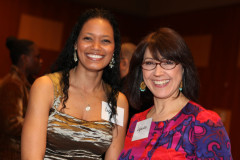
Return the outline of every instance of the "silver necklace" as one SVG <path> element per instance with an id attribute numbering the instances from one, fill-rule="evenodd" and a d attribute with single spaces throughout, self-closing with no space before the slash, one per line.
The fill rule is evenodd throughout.
<path id="1" fill-rule="evenodd" d="M 91 106 L 88 104 L 85 108 L 85 109 L 87 112 L 91 110 Z M 103 89 L 106 89 L 104 87 L 103 85 Z"/>

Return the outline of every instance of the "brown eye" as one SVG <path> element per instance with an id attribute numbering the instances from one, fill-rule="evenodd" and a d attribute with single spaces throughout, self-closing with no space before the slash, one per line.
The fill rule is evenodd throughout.
<path id="1" fill-rule="evenodd" d="M 89 41 L 93 39 L 90 37 L 83 37 L 83 40 Z"/>
<path id="2" fill-rule="evenodd" d="M 154 65 L 156 64 L 152 61 L 147 61 L 146 60 L 145 65 Z"/>
<path id="3" fill-rule="evenodd" d="M 105 39 L 101 41 L 105 44 L 111 43 L 111 41 L 107 39 Z"/>
<path id="4" fill-rule="evenodd" d="M 166 60 L 166 61 L 161 62 L 167 65 L 171 65 L 175 64 L 175 62 L 170 60 Z"/>

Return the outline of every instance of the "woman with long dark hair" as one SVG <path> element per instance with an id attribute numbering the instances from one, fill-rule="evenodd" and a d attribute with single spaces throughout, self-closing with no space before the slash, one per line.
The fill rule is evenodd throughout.
<path id="1" fill-rule="evenodd" d="M 128 103 L 126 98 L 123 94 L 119 92 L 119 63 L 120 41 L 120 35 L 117 24 L 113 16 L 107 10 L 99 9 L 90 9 L 83 13 L 78 22 L 75 26 L 62 52 L 53 68 L 55 72 L 42 77 L 35 81 L 31 90 L 31 94 L 23 130 L 22 135 L 22 159 L 83 159 L 102 159 L 102 156 L 105 152 L 105 159 L 117 159 L 123 145 L 128 115 Z"/>
<path id="2" fill-rule="evenodd" d="M 130 122 L 129 129 L 125 141 L 124 148 L 120 155 L 119 160 L 125 160 L 133 159 L 162 160 L 175 159 L 179 160 L 186 159 L 232 159 L 231 152 L 230 141 L 226 131 L 220 118 L 215 112 L 208 110 L 197 104 L 198 97 L 199 83 L 197 72 L 192 55 L 187 45 L 181 36 L 176 32 L 169 28 L 161 28 L 156 31 L 146 36 L 139 44 L 131 60 L 130 67 L 131 72 L 128 75 L 127 85 L 127 90 L 126 94 L 129 99 L 130 106 L 141 108 L 146 108 L 146 110 L 140 113 L 134 115 Z"/>

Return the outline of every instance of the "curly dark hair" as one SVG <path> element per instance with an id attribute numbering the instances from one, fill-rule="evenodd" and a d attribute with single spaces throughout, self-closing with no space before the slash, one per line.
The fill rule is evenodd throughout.
<path id="1" fill-rule="evenodd" d="M 76 42 L 78 38 L 80 32 L 84 24 L 89 20 L 95 18 L 101 18 L 107 20 L 111 25 L 113 29 L 114 35 L 114 39 L 115 45 L 114 52 L 113 56 L 115 61 L 113 69 L 108 66 L 106 66 L 103 71 L 103 75 L 102 78 L 105 83 L 110 85 L 111 87 L 110 92 L 106 93 L 108 98 L 108 103 L 111 109 L 111 111 L 110 120 L 113 116 L 115 118 L 116 114 L 117 98 L 119 91 L 120 80 L 119 65 L 120 61 L 119 60 L 119 56 L 121 44 L 120 33 L 118 26 L 118 24 L 115 19 L 115 18 L 108 10 L 95 8 L 96 9 L 89 9 L 84 12 L 80 17 L 73 29 L 65 45 L 64 49 L 63 49 L 54 65 L 52 67 L 52 72 L 62 71 L 62 78 L 61 83 L 63 86 L 63 95 L 64 93 L 63 102 L 63 108 L 67 107 L 66 106 L 65 104 L 68 99 L 69 79 L 69 71 L 76 66 L 77 66 L 77 62 L 75 62 L 73 57 L 74 49 L 74 45 Z"/>
<path id="2" fill-rule="evenodd" d="M 142 108 L 144 104 L 144 108 L 149 107 L 153 104 L 153 97 L 152 93 L 147 88 L 145 92 L 140 92 L 139 88 L 140 84 L 143 80 L 143 75 L 141 65 L 142 65 L 144 54 L 148 47 L 154 59 L 159 60 L 160 54 L 163 58 L 174 61 L 182 65 L 184 71 L 182 79 L 183 90 L 182 91 L 183 95 L 189 99 L 196 102 L 198 101 L 199 87 L 199 81 L 196 67 L 195 66 L 192 55 L 186 43 L 182 37 L 175 31 L 169 28 L 160 28 L 155 32 L 149 34 L 138 44 L 137 48 L 134 53 L 130 63 L 130 72 L 127 77 L 126 96 L 128 97 L 130 105 L 138 109 Z"/>
<path id="3" fill-rule="evenodd" d="M 10 52 L 10 56 L 11 60 L 14 65 L 17 65 L 22 54 L 27 55 L 31 52 L 32 52 L 32 50 L 31 46 L 35 45 L 34 44 L 34 42 L 30 40 L 22 39 L 18 39 L 12 36 L 11 36 L 6 39 L 6 45 Z"/>

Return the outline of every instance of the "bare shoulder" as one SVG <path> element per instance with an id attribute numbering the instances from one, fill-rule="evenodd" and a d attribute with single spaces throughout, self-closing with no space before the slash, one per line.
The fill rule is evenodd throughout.
<path id="1" fill-rule="evenodd" d="M 118 97 L 117 102 L 118 106 L 122 107 L 123 108 L 128 108 L 128 101 L 125 95 L 121 92 L 120 91 Z"/>
<path id="2" fill-rule="evenodd" d="M 41 89 L 39 88 L 48 89 L 53 89 L 53 85 L 51 79 L 47 76 L 46 75 L 41 77 L 40 77 L 35 80 L 32 86 L 32 88 L 38 88 Z"/>
<path id="3" fill-rule="evenodd" d="M 31 88 L 30 95 L 30 103 L 31 105 L 31 100 L 35 100 L 33 101 L 40 103 L 46 102 L 49 105 L 53 103 L 54 97 L 54 89 L 53 84 L 51 80 L 48 76 L 43 76 L 38 78 L 34 81 L 34 82 Z"/>

